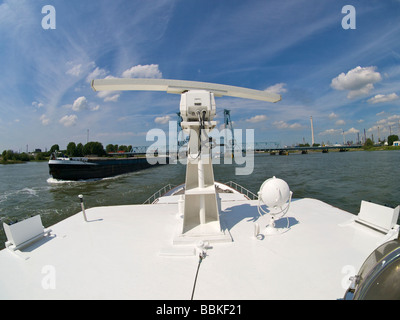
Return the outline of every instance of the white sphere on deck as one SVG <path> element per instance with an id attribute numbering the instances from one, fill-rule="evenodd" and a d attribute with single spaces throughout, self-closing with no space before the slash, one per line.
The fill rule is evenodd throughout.
<path id="1" fill-rule="evenodd" d="M 266 180 L 262 185 L 259 192 L 259 196 L 264 204 L 268 207 L 282 207 L 285 203 L 289 201 L 290 197 L 290 190 L 288 184 L 284 180 L 280 179 L 274 177 Z"/>

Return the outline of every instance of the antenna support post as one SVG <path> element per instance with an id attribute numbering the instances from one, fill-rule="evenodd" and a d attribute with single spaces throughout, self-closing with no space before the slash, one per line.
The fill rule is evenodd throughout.
<path id="1" fill-rule="evenodd" d="M 228 236 L 221 230 L 216 190 L 214 182 L 214 177 L 208 135 L 212 129 L 216 126 L 216 121 L 211 121 L 215 115 L 215 105 L 214 94 L 205 90 L 190 90 L 181 95 L 180 109 L 180 113 L 184 121 L 181 122 L 182 129 L 189 134 L 189 140 L 186 172 L 184 213 L 182 231 L 174 240 L 174 244 L 197 243 L 199 240 L 213 242 L 221 242 L 232 241 L 230 236 Z"/>

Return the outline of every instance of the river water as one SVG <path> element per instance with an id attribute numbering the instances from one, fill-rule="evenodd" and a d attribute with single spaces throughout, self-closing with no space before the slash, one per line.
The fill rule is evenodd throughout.
<path id="1" fill-rule="evenodd" d="M 359 211 L 361 200 L 367 200 L 380 204 L 394 207 L 400 204 L 399 170 L 400 158 L 400 151 L 350 151 L 348 152 L 310 153 L 305 155 L 299 154 L 291 154 L 287 156 L 260 154 L 254 155 L 254 171 L 249 175 L 235 175 L 235 169 L 241 166 L 234 163 L 230 165 L 221 163 L 214 166 L 215 181 L 225 182 L 233 180 L 256 194 L 264 180 L 274 176 L 283 179 L 288 183 L 294 198 L 315 198 L 357 215 Z M 41 215 L 44 226 L 47 227 L 80 211 L 79 193 L 84 195 L 85 207 L 136 204 L 142 203 L 155 192 L 169 183 L 176 185 L 183 183 L 185 178 L 185 166 L 179 163 L 155 167 L 143 171 L 95 181 L 67 182 L 56 181 L 49 176 L 47 162 L 29 162 L 24 164 L 0 165 L 0 220 L 7 223 L 39 214 Z M 2 226 L 0 226 L 0 248 L 3 248 L 6 240 Z"/>

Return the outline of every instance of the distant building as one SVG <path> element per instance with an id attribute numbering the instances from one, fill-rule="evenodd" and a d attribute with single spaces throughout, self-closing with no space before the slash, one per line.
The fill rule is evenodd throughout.
<path id="1" fill-rule="evenodd" d="M 393 146 L 400 146 L 400 141 L 394 141 L 393 144 Z"/>
<path id="2" fill-rule="evenodd" d="M 37 153 L 42 152 L 41 149 L 35 149 L 34 153 Z"/>

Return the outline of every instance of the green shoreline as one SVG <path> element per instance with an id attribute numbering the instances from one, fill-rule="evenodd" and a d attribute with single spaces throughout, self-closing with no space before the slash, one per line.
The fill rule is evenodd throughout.
<path id="1" fill-rule="evenodd" d="M 400 150 L 400 146 L 378 146 L 374 147 L 365 147 L 357 149 L 350 149 L 347 151 L 385 151 Z M 27 161 L 17 160 L 10 160 L 4 161 L 0 156 L 0 164 L 6 165 L 11 164 L 21 164 L 29 162 L 47 162 L 48 160 L 49 159 L 39 160 L 31 160 Z M 330 149 L 329 152 L 339 152 L 339 147 L 336 149 Z M 324 147 L 321 147 L 321 151 L 319 150 L 309 150 L 309 152 L 321 152 L 323 148 Z M 297 151 L 289 151 L 289 153 L 292 153 Z M 345 149 L 345 146 L 341 148 Z"/>
<path id="2" fill-rule="evenodd" d="M 48 160 L 49 159 L 41 160 L 31 160 L 27 161 L 17 160 L 10 160 L 4 161 L 2 158 L 0 161 L 0 164 L 6 165 L 11 164 L 23 164 L 29 162 L 47 162 Z"/>
<path id="3" fill-rule="evenodd" d="M 400 150 L 400 146 L 375 146 L 373 147 L 367 147 L 361 148 L 361 150 L 370 151 L 387 151 L 396 150 Z"/>
<path id="4" fill-rule="evenodd" d="M 346 149 L 346 152 L 347 151 L 353 152 L 362 151 L 387 151 L 400 150 L 400 146 L 376 146 L 374 147 L 364 147 L 351 149 L 347 149 L 345 148 L 347 147 L 338 147 L 333 149 L 329 149 L 329 152 L 339 152 L 340 150 L 341 149 Z M 320 147 L 320 149 L 307 150 L 309 154 L 310 153 L 321 153 L 324 148 L 325 147 Z M 301 150 L 288 150 L 288 153 L 301 153 Z M 267 151 L 260 151 L 256 153 L 270 153 Z"/>

